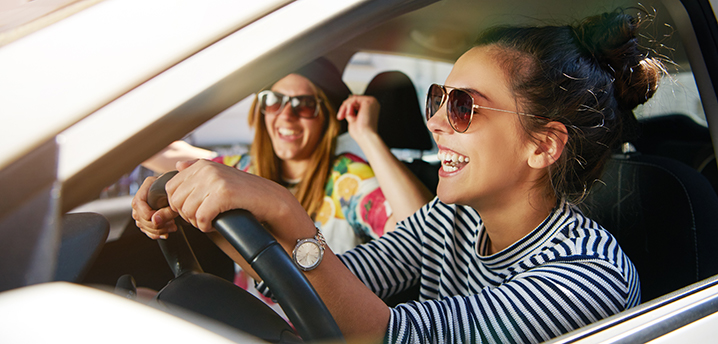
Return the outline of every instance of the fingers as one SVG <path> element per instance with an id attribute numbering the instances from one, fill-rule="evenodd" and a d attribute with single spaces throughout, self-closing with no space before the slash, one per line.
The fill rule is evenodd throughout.
<path id="1" fill-rule="evenodd" d="M 200 159 L 193 159 L 195 160 L 179 161 L 176 164 L 176 169 L 179 171 L 186 170 L 184 169 L 188 168 Z"/>
<path id="2" fill-rule="evenodd" d="M 155 211 L 147 203 L 148 193 L 151 185 L 157 178 L 149 177 L 142 184 L 132 201 L 132 215 L 138 228 L 149 237 L 153 239 L 166 238 L 168 234 L 177 230 L 174 220 L 177 216 L 181 216 L 194 226 L 205 232 L 213 231 L 211 222 L 221 211 L 228 210 L 225 203 L 229 203 L 231 199 L 225 192 L 229 187 L 225 186 L 222 170 L 237 171 L 233 168 L 203 160 L 181 161 L 175 165 L 179 173 L 167 182 L 164 189 L 167 191 L 169 206 Z"/>
<path id="3" fill-rule="evenodd" d="M 165 214 L 165 209 L 157 212 L 160 219 L 166 220 L 168 214 L 178 213 L 181 217 L 203 232 L 210 232 L 214 231 L 212 223 L 219 214 L 234 209 L 245 209 L 253 213 L 259 222 L 275 219 L 285 215 L 287 210 L 298 211 L 306 217 L 306 212 L 291 193 L 287 189 L 272 181 L 237 170 L 236 168 L 207 160 L 199 160 L 188 166 L 177 166 L 182 169 L 165 185 L 171 212 Z M 156 235 L 162 233 L 159 219 L 152 223 L 144 225 L 146 233 Z M 286 222 L 278 219 L 278 223 L 270 223 L 271 226 L 284 226 Z"/>
<path id="4" fill-rule="evenodd" d="M 168 233 L 176 231 L 176 226 L 173 219 L 178 215 L 166 207 L 155 212 L 147 203 L 147 196 L 150 185 L 158 178 L 152 177 L 148 177 L 139 188 L 132 201 L 132 216 L 138 228 L 149 237 L 153 239 L 166 238 Z"/>
<path id="5" fill-rule="evenodd" d="M 199 163 L 198 167 L 187 171 L 189 169 L 199 161 L 199 159 L 185 161 L 180 161 L 175 164 L 178 171 L 183 173 L 172 178 L 166 185 L 167 192 L 171 210 L 177 213 L 197 228 L 204 229 L 199 227 L 194 215 L 199 206 L 208 195 L 209 189 L 199 187 L 199 185 L 193 182 L 186 182 L 191 179 L 203 168 Z M 211 184 L 209 180 L 206 180 L 207 184 Z"/>
<path id="6" fill-rule="evenodd" d="M 355 108 L 356 102 L 353 96 L 351 96 L 344 101 L 337 112 L 337 119 L 340 120 L 344 119 L 348 120 L 354 120 L 356 116 L 356 112 Z"/>
<path id="7" fill-rule="evenodd" d="M 343 102 L 338 113 L 338 119 L 347 119 L 349 134 L 356 140 L 360 140 L 369 135 L 374 135 L 378 129 L 378 120 L 380 107 L 376 98 L 370 96 L 356 95 L 352 95 Z"/>
<path id="8" fill-rule="evenodd" d="M 378 116 L 380 105 L 377 99 L 371 96 L 356 95 L 352 95 L 343 102 L 337 115 L 342 117 L 340 119 L 346 118 L 348 120 L 353 117 L 362 116 L 361 114 L 365 114 L 365 116 L 373 117 Z"/>
<path id="9" fill-rule="evenodd" d="M 150 186 L 157 178 L 158 177 L 147 177 L 143 182 L 138 190 L 135 195 L 132 202 L 134 208 L 134 206 L 137 200 L 140 203 L 147 203 L 147 198 Z"/>
<path id="10" fill-rule="evenodd" d="M 154 240 L 161 239 L 167 239 L 170 233 L 177 231 L 177 228 L 174 220 L 169 220 L 171 221 L 165 223 L 159 228 L 153 228 L 147 227 L 141 228 L 142 232 L 148 237 Z"/>
<path id="11" fill-rule="evenodd" d="M 227 171 L 237 173 L 236 169 L 207 161 L 193 161 L 177 166 L 181 171 L 167 183 L 166 188 L 171 209 L 176 212 L 195 227 L 204 232 L 209 232 L 214 230 L 211 223 L 220 212 L 227 209 L 228 205 L 232 203 L 232 196 L 225 191 L 231 187 L 226 186 Z"/>
<path id="12" fill-rule="evenodd" d="M 151 221 L 155 229 L 156 228 L 160 228 L 168 223 L 174 223 L 174 220 L 179 214 L 168 207 L 166 207 L 158 210 L 153 213 L 151 217 Z"/>
<path id="13" fill-rule="evenodd" d="M 141 188 L 142 195 L 137 195 L 133 203 L 133 216 L 141 230 L 149 237 L 154 239 L 163 237 L 171 231 L 176 230 L 176 226 L 169 220 L 178 215 L 205 233 L 214 231 L 212 223 L 219 214 L 234 209 L 245 209 L 252 213 L 260 223 L 267 223 L 273 234 L 288 242 L 296 241 L 296 227 L 292 224 L 300 220 L 311 225 L 312 221 L 295 197 L 284 187 L 270 180 L 241 171 L 236 168 L 207 160 L 199 160 L 192 163 L 177 164 L 179 171 L 165 186 L 168 196 L 169 207 L 153 212 L 146 203 L 146 196 L 151 180 L 146 181 Z"/>
<path id="14" fill-rule="evenodd" d="M 133 198 L 131 205 L 132 205 L 132 216 L 135 221 L 140 229 L 148 224 L 152 222 L 151 218 L 154 212 L 147 203 L 147 195 L 149 187 L 156 178 L 152 177 L 148 177 L 142 184 Z"/>

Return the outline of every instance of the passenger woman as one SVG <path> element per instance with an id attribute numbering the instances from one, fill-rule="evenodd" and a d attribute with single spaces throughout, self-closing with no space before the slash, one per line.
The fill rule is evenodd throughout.
<path id="1" fill-rule="evenodd" d="M 192 159 L 210 159 L 271 180 L 289 189 L 321 230 L 333 251 L 340 253 L 366 241 L 380 237 L 385 231 L 393 230 L 397 221 L 406 218 L 431 199 L 431 192 L 399 162 L 390 158 L 391 153 L 377 133 L 379 105 L 373 97 L 362 98 L 363 109 L 337 117 L 337 109 L 350 95 L 350 91 L 341 79 L 341 74 L 328 60 L 321 58 L 309 63 L 257 93 L 249 113 L 249 124 L 256 131 L 248 154 L 218 156 L 215 152 L 190 145 L 183 141 L 175 141 L 165 149 L 143 163 L 145 167 L 159 173 L 174 170 L 176 162 Z M 348 122 L 349 133 L 363 151 L 369 162 L 353 154 L 344 152 L 335 153 L 337 137 L 344 119 Z"/>

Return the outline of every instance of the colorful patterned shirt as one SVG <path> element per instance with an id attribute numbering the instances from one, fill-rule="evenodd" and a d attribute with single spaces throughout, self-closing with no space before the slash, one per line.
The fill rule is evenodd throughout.
<path id="1" fill-rule="evenodd" d="M 330 176 L 325 186 L 324 202 L 315 217 L 315 223 L 322 231 L 333 252 L 342 253 L 360 244 L 379 237 L 383 235 L 385 223 L 391 214 L 391 209 L 382 192 L 371 168 L 365 161 L 355 155 L 348 153 L 344 153 L 335 158 Z M 211 160 L 251 173 L 255 173 L 248 153 L 243 155 L 219 156 Z M 289 187 L 289 191 L 294 191 L 294 187 Z"/>

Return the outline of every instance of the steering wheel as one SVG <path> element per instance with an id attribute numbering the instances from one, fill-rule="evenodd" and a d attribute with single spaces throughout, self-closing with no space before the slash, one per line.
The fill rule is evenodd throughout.
<path id="1" fill-rule="evenodd" d="M 344 340 L 341 331 L 325 305 L 312 286 L 281 246 L 259 223 L 250 212 L 242 209 L 236 209 L 219 214 L 213 221 L 214 227 L 242 256 L 252 267 L 268 287 L 303 340 L 309 341 Z M 241 311 L 228 308 L 230 302 L 251 308 L 247 315 L 239 318 L 249 321 L 259 322 L 258 326 L 269 326 L 283 333 L 281 338 L 286 338 L 287 324 L 266 305 L 242 289 L 218 277 L 203 273 L 184 234 L 182 227 L 185 222 L 178 218 L 176 221 L 178 230 L 167 238 L 158 241 L 168 263 L 176 277 L 158 293 L 158 300 L 174 303 L 189 309 L 204 308 L 203 315 L 222 318 L 228 316 L 213 314 L 222 311 L 231 313 Z M 178 171 L 172 171 L 162 175 L 151 185 L 148 197 L 148 204 L 154 209 L 159 209 L 168 205 L 165 185 Z M 221 303 L 208 308 L 204 302 L 195 299 L 203 294 Z M 196 290 L 201 286 L 209 286 L 217 290 Z M 257 327 L 253 325 L 240 328 L 252 334 L 247 328 Z M 282 324 L 276 325 L 280 319 Z"/>

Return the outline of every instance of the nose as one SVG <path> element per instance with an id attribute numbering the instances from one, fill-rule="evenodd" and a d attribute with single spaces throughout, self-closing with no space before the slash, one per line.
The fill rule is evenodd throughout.
<path id="1" fill-rule="evenodd" d="M 283 116 L 287 118 L 285 119 L 291 119 L 298 118 L 300 117 L 296 114 L 291 105 L 290 102 L 286 102 L 283 106 L 281 110 L 277 115 L 278 117 Z"/>
<path id="2" fill-rule="evenodd" d="M 427 126 L 429 130 L 433 133 L 449 133 L 454 132 L 450 125 L 448 121 L 446 109 L 446 104 L 442 104 L 442 105 L 437 111 L 427 122 Z"/>

